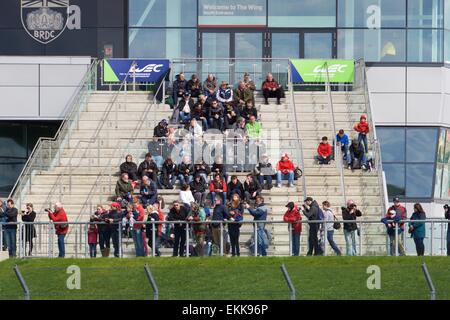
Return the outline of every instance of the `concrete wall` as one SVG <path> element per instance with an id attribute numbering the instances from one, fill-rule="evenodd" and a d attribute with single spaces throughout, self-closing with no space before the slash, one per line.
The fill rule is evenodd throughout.
<path id="1" fill-rule="evenodd" d="M 85 74 L 90 64 L 91 57 L 48 57 L 0 56 L 0 120 L 12 119 L 19 120 L 49 120 L 62 119 L 72 97 L 76 93 Z"/>

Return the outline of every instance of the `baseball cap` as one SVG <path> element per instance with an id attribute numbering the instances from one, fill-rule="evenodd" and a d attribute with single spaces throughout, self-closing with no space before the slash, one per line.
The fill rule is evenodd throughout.
<path id="1" fill-rule="evenodd" d="M 121 205 L 117 202 L 112 202 L 110 206 L 111 207 L 119 207 L 120 209 Z"/>
<path id="2" fill-rule="evenodd" d="M 398 197 L 394 197 L 393 200 L 393 202 L 400 202 L 400 199 Z"/>
<path id="3" fill-rule="evenodd" d="M 289 202 L 285 207 L 289 208 L 291 211 L 295 206 L 294 202 Z"/>

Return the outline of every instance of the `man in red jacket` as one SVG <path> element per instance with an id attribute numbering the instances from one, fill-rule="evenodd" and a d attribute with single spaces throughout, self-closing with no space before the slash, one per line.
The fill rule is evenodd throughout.
<path id="1" fill-rule="evenodd" d="M 284 94 L 283 87 L 277 83 L 274 79 L 272 74 L 268 73 L 265 80 L 262 84 L 262 88 L 263 94 L 265 100 L 265 104 L 268 105 L 268 97 L 277 98 L 277 104 L 279 105 L 281 104 L 280 99 L 284 97 Z"/>
<path id="2" fill-rule="evenodd" d="M 50 209 L 46 209 L 50 220 L 55 223 L 55 231 L 58 238 L 58 247 L 59 253 L 58 258 L 65 258 L 65 242 L 64 244 L 65 237 L 69 229 L 67 215 L 60 202 L 56 202 L 54 206 L 54 213 Z"/>
<path id="3" fill-rule="evenodd" d="M 369 132 L 369 124 L 367 123 L 367 119 L 365 115 L 361 115 L 360 120 L 354 127 L 354 130 L 358 132 L 358 141 L 361 143 L 362 140 L 363 142 L 366 154 L 368 152 L 368 148 L 367 135 Z"/>
<path id="4" fill-rule="evenodd" d="M 329 163 L 332 158 L 332 151 L 331 146 L 328 142 L 327 136 L 323 136 L 321 142 L 318 146 L 317 150 L 318 156 L 317 154 L 316 159 L 320 165 L 326 164 L 330 164 Z"/>
<path id="5" fill-rule="evenodd" d="M 300 237 L 302 229 L 302 225 L 300 222 L 302 218 L 297 205 L 294 204 L 294 202 L 290 202 L 285 206 L 289 209 L 285 213 L 283 217 L 284 222 L 288 222 L 288 223 L 292 224 L 290 234 L 292 246 L 292 256 L 299 256 L 300 242 Z"/>
<path id="6" fill-rule="evenodd" d="M 277 164 L 277 188 L 281 188 L 281 180 L 286 178 L 287 177 L 288 179 L 289 187 L 293 187 L 294 175 L 295 167 L 293 163 L 289 158 L 288 154 L 287 153 L 283 153 L 281 157 L 281 159 Z"/>
<path id="7" fill-rule="evenodd" d="M 142 223 L 145 216 L 145 211 L 141 204 L 139 204 L 139 199 L 136 197 L 134 200 L 132 216 L 134 220 L 132 234 L 133 241 L 134 241 L 136 257 L 145 257 L 145 250 L 144 245 L 145 243 L 142 237 L 143 230 L 146 226 Z M 131 219 L 131 216 L 127 217 Z"/>

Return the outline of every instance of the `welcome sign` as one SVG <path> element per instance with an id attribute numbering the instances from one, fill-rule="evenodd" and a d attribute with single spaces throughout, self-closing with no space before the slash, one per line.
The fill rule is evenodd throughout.
<path id="1" fill-rule="evenodd" d="M 316 83 L 327 83 L 327 70 L 328 72 L 330 83 L 354 83 L 354 60 L 313 60 L 291 59 L 290 64 L 292 75 L 292 81 L 295 83 L 311 82 Z"/>
<path id="2" fill-rule="evenodd" d="M 199 0 L 199 27 L 264 27 L 266 24 L 266 0 L 224 0 L 219 1 L 215 0 Z"/>

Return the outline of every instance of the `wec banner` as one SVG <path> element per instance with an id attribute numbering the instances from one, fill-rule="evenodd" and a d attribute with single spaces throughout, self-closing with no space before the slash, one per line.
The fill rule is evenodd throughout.
<path id="1" fill-rule="evenodd" d="M 103 62 L 103 82 L 120 82 L 124 81 L 128 74 L 127 82 L 131 82 L 135 79 L 136 82 L 155 83 L 161 80 L 169 70 L 170 66 L 170 60 L 147 60 L 117 59 L 105 59 Z M 133 62 L 135 62 L 135 66 L 133 68 Z"/>
<path id="2" fill-rule="evenodd" d="M 327 79 L 327 68 L 328 70 L 329 78 L 331 83 L 354 83 L 354 60 L 313 60 L 291 59 L 290 64 L 292 75 L 292 79 L 293 83 L 313 82 L 314 83 L 326 83 Z"/>

